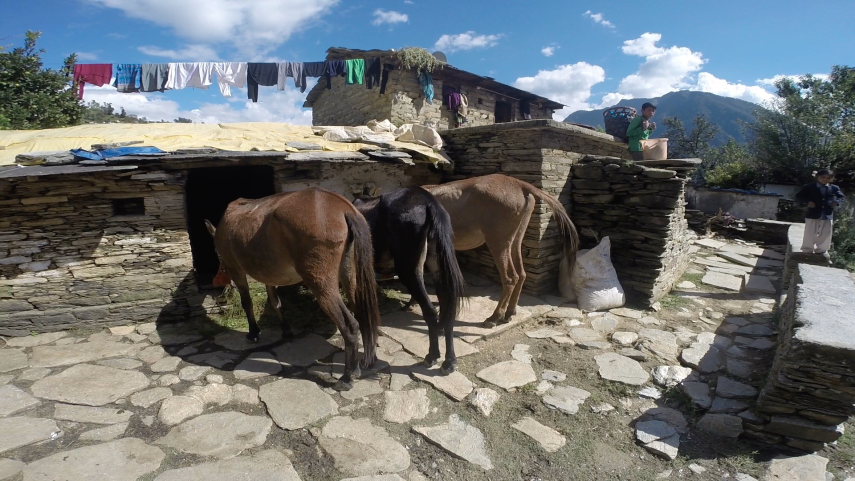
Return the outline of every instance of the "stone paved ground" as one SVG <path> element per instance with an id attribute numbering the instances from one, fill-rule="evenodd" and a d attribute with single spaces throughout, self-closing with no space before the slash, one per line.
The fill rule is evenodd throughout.
<path id="1" fill-rule="evenodd" d="M 617 308 L 607 313 L 583 313 L 557 299 L 526 299 L 513 323 L 487 331 L 476 325 L 492 311 L 497 288 L 475 281 L 458 332 L 459 371 L 445 377 L 418 364 L 426 351 L 425 326 L 416 313 L 397 310 L 385 313 L 379 368 L 356 382 L 352 391 L 339 393 L 329 388 L 343 369 L 339 338 L 311 334 L 284 344 L 268 329 L 258 344 L 246 344 L 240 332 L 228 331 L 212 336 L 188 326 L 160 326 L 150 323 L 95 332 L 50 333 L 6 340 L 0 351 L 0 480 L 344 480 L 410 480 L 728 479 L 825 480 L 827 469 L 843 480 L 854 473 L 855 447 L 850 436 L 818 455 L 771 459 L 775 452 L 739 439 L 743 417 L 754 399 L 773 352 L 777 333 L 771 312 L 781 267 L 779 251 L 706 239 L 697 242 L 695 263 L 674 292 L 652 311 Z"/>

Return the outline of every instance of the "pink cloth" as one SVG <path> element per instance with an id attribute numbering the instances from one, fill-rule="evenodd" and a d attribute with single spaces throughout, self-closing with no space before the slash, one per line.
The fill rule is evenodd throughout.
<path id="1" fill-rule="evenodd" d="M 78 98 L 82 100 L 84 91 L 84 84 L 87 83 L 98 86 L 109 84 L 112 76 L 112 64 L 75 64 L 74 69 L 74 81 L 78 86 Z"/>

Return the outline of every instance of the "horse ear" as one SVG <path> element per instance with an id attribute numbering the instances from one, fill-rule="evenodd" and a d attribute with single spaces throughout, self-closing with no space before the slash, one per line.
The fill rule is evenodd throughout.
<path id="1" fill-rule="evenodd" d="M 216 229 L 214 225 L 207 219 L 204 220 L 206 228 L 212 237 L 215 236 Z"/>

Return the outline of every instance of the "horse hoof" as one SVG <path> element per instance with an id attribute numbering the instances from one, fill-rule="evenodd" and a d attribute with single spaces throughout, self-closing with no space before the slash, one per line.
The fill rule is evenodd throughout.
<path id="1" fill-rule="evenodd" d="M 335 390 L 340 392 L 342 391 L 346 391 L 351 390 L 353 386 L 351 382 L 344 381 L 342 380 L 337 381 L 332 387 Z"/>
<path id="2" fill-rule="evenodd" d="M 246 337 L 250 342 L 255 343 L 259 342 L 259 333 L 248 333 Z"/>
<path id="3" fill-rule="evenodd" d="M 434 366 L 438 361 L 438 357 L 435 357 L 429 356 L 425 358 L 423 362 L 424 366 L 429 368 Z"/>
<path id="4" fill-rule="evenodd" d="M 441 374 L 446 375 L 447 375 L 455 371 L 457 366 L 457 361 L 450 361 L 446 360 L 442 365 L 440 370 Z"/>
<path id="5" fill-rule="evenodd" d="M 358 364 L 353 370 L 351 374 L 352 377 L 358 379 L 361 377 L 361 370 Z"/>

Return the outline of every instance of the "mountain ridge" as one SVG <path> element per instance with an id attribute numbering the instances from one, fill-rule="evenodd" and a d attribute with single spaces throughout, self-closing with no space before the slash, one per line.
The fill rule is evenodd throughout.
<path id="1" fill-rule="evenodd" d="M 622 100 L 616 105 L 634 107 L 640 114 L 641 106 L 644 102 L 650 102 L 658 107 L 654 119 L 657 124 L 657 129 L 654 133 L 653 137 L 664 137 L 667 128 L 664 123 L 665 118 L 676 117 L 682 121 L 687 131 L 694 129 L 694 118 L 701 113 L 713 124 L 719 127 L 719 133 L 711 142 L 711 146 L 722 146 L 731 138 L 740 143 L 747 143 L 747 138 L 743 126 L 744 122 L 750 124 L 755 122 L 754 112 L 763 107 L 746 101 L 704 92 L 688 91 L 674 91 L 657 98 L 639 98 Z M 604 128 L 603 113 L 606 109 L 596 109 L 594 110 L 580 110 L 572 113 L 564 119 L 565 122 L 581 124 Z"/>

